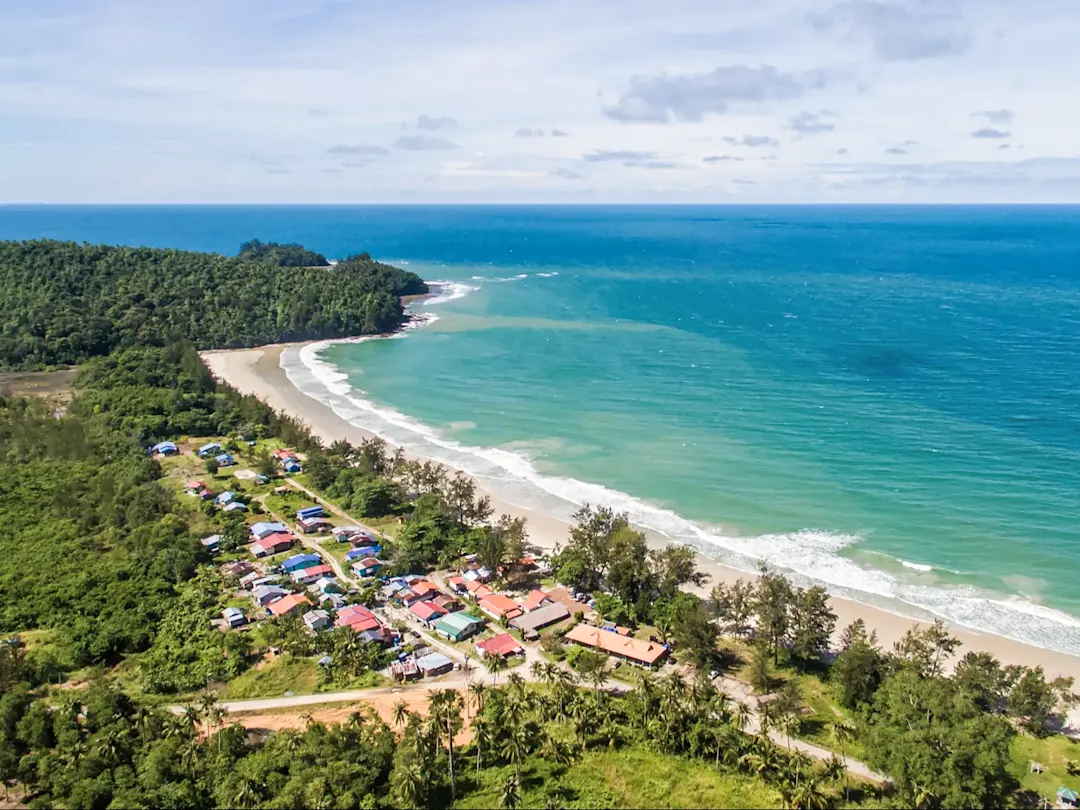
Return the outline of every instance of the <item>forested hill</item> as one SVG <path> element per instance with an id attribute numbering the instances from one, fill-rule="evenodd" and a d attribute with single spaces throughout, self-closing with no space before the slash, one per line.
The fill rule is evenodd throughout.
<path id="1" fill-rule="evenodd" d="M 334 338 L 384 332 L 399 326 L 405 318 L 399 297 L 428 291 L 420 276 L 374 261 L 362 253 L 333 267 L 290 267 L 211 254 L 165 249 L 100 246 L 54 241 L 0 242 L 0 369 L 34 369 L 52 365 L 73 364 L 131 345 L 161 345 L 182 337 L 200 348 L 240 348 L 281 341 Z"/>
<path id="2" fill-rule="evenodd" d="M 321 254 L 306 249 L 301 245 L 293 243 L 283 244 L 272 242 L 264 243 L 256 239 L 242 244 L 238 256 L 241 261 L 254 261 L 284 267 L 324 267 L 329 265 L 327 258 Z"/>

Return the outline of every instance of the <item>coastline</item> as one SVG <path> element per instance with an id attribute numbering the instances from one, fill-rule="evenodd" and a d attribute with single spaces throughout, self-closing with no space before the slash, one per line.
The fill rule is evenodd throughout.
<path id="1" fill-rule="evenodd" d="M 284 343 L 259 348 L 203 352 L 202 356 L 214 374 L 243 393 L 255 395 L 277 410 L 288 413 L 309 425 L 315 434 L 328 443 L 342 437 L 356 444 L 373 434 L 341 418 L 330 408 L 299 390 L 290 382 L 279 363 Z M 1003 663 L 1043 667 L 1049 677 L 1064 675 L 1080 679 L 1080 658 L 951 624 L 950 630 L 963 642 L 959 655 L 971 650 L 990 652 Z M 877 633 L 881 644 L 888 649 L 911 626 L 922 622 L 842 597 L 831 597 L 830 602 L 838 617 L 838 630 L 859 617 Z M 489 496 L 495 511 L 528 519 L 529 542 L 549 550 L 565 539 L 570 524 L 558 518 L 513 504 L 478 486 L 479 491 Z M 750 578 L 754 575 L 725 566 L 701 554 L 696 554 L 699 569 L 709 576 L 709 583 L 698 592 L 705 596 L 712 584 Z M 652 546 L 663 545 L 661 540 L 649 540 Z"/>

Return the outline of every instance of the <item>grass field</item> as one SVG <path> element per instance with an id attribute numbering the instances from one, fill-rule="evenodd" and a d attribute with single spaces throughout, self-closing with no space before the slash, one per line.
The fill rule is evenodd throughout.
<path id="1" fill-rule="evenodd" d="M 750 776 L 717 772 L 702 762 L 657 754 L 640 747 L 633 747 L 621 751 L 591 752 L 568 768 L 553 765 L 539 758 L 530 759 L 523 770 L 522 808 L 541 808 L 552 805 L 569 808 L 614 807 L 621 808 L 780 808 L 780 794 Z M 469 783 L 469 790 L 454 806 L 460 808 L 486 808 L 500 806 L 503 782 L 514 770 L 510 767 L 483 770 L 479 784 Z M 464 779 L 474 779 L 475 772 L 462 768 Z"/>
<path id="2" fill-rule="evenodd" d="M 1042 739 L 1019 734 L 1014 740 L 1011 748 L 1012 764 L 1010 771 L 1020 782 L 1023 788 L 1035 792 L 1044 797 L 1054 800 L 1057 789 L 1062 786 L 1080 791 L 1080 777 L 1068 774 L 1065 760 L 1080 760 L 1080 744 L 1063 735 L 1056 735 Z M 1033 760 L 1044 765 L 1045 771 L 1041 774 L 1031 773 L 1029 764 Z"/>
<path id="3" fill-rule="evenodd" d="M 230 700 L 267 697 L 279 697 L 288 692 L 295 694 L 311 694 L 315 692 L 318 684 L 317 664 L 311 658 L 296 658 L 287 655 L 283 655 L 260 669 L 251 669 L 230 682 L 227 686 L 223 697 Z"/>

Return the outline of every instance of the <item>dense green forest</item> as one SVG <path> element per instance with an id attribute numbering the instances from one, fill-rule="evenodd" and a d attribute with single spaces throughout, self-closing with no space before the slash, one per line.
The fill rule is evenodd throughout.
<path id="1" fill-rule="evenodd" d="M 246 347 L 280 341 L 329 338 L 384 332 L 399 326 L 404 319 L 400 296 L 426 292 L 426 284 L 414 274 L 374 261 L 362 254 L 330 268 L 301 268 L 178 250 L 84 245 L 71 242 L 36 241 L 28 242 L 0 242 L 0 310 L 6 314 L 0 325 L 0 369 L 30 369 L 81 362 L 126 346 L 162 345 L 182 337 L 200 349 Z"/>
<path id="2" fill-rule="evenodd" d="M 306 249 L 301 245 L 295 243 L 281 244 L 273 242 L 264 243 L 258 240 L 252 240 L 242 244 L 237 258 L 242 261 L 263 263 L 281 267 L 324 267 L 329 265 L 327 258 L 321 254 Z"/>

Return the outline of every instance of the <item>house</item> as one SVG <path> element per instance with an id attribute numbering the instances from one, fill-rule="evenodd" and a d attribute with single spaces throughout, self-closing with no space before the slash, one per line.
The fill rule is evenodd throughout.
<path id="1" fill-rule="evenodd" d="M 323 506 L 319 505 L 315 505 L 297 510 L 296 515 L 299 520 L 316 517 L 325 517 Z"/>
<path id="2" fill-rule="evenodd" d="M 546 604 L 552 604 L 546 593 L 540 590 L 535 589 L 530 591 L 526 598 L 522 601 L 522 606 L 526 613 L 532 611 Z"/>
<path id="3" fill-rule="evenodd" d="M 265 576 L 253 570 L 241 575 L 239 583 L 242 588 L 250 590 L 259 585 L 264 583 L 255 581 L 261 579 L 273 579 Z"/>
<path id="4" fill-rule="evenodd" d="M 204 458 L 217 453 L 223 449 L 220 444 L 213 442 L 201 446 L 197 451 L 197 455 Z"/>
<path id="5" fill-rule="evenodd" d="M 363 556 L 371 556 L 378 557 L 382 550 L 382 545 L 377 543 L 373 545 L 363 545 L 357 546 L 352 550 Z"/>
<path id="6" fill-rule="evenodd" d="M 225 506 L 234 500 L 236 496 L 232 491 L 224 491 L 215 497 L 215 504 L 221 506 Z"/>
<path id="7" fill-rule="evenodd" d="M 224 575 L 238 578 L 243 577 L 254 569 L 252 565 L 245 561 L 239 560 L 223 565 L 221 569 Z"/>
<path id="8" fill-rule="evenodd" d="M 448 613 L 462 610 L 463 606 L 451 596 L 444 594 L 440 594 L 430 600 Z"/>
<path id="9" fill-rule="evenodd" d="M 223 617 L 230 628 L 240 627 L 246 623 L 246 618 L 241 610 L 234 607 L 227 607 L 222 612 Z"/>
<path id="10" fill-rule="evenodd" d="M 493 591 L 485 585 L 477 581 L 467 581 L 465 585 L 465 589 L 474 599 L 478 601 L 491 595 Z"/>
<path id="11" fill-rule="evenodd" d="M 339 592 L 341 588 L 337 579 L 328 575 L 317 580 L 315 584 L 320 593 L 325 595 L 331 593 Z"/>
<path id="12" fill-rule="evenodd" d="M 363 551 L 359 549 L 353 549 L 345 553 L 345 561 L 350 563 L 356 561 L 357 561 L 369 556 L 376 556 L 363 553 Z"/>
<path id="13" fill-rule="evenodd" d="M 287 448 L 280 448 L 273 451 L 272 454 L 273 458 L 280 461 L 285 458 L 295 458 L 296 456 L 295 451 Z"/>
<path id="14" fill-rule="evenodd" d="M 224 507 L 223 511 L 227 513 L 243 513 L 248 511 L 248 507 L 243 502 L 237 501 L 232 501 Z"/>
<path id="15" fill-rule="evenodd" d="M 292 536 L 285 532 L 281 532 L 269 535 L 251 544 L 250 549 L 253 555 L 257 558 L 261 558 L 270 556 L 287 551 L 292 547 L 294 540 Z"/>
<path id="16" fill-rule="evenodd" d="M 257 604 L 261 606 L 265 606 L 278 599 L 289 595 L 289 591 L 276 585 L 261 585 L 254 588 L 252 592 L 253 597 Z"/>
<path id="17" fill-rule="evenodd" d="M 511 619 L 522 614 L 521 607 L 517 602 L 502 594 L 493 593 L 479 601 L 478 605 L 479 609 L 488 615 L 497 620 L 504 617 Z"/>
<path id="18" fill-rule="evenodd" d="M 329 609 L 337 611 L 346 607 L 347 603 L 345 597 L 338 593 L 326 593 L 319 604 L 325 606 L 329 606 Z"/>
<path id="19" fill-rule="evenodd" d="M 298 520 L 298 527 L 300 531 L 306 534 L 310 534 L 328 531 L 333 527 L 329 520 L 323 517 L 311 517 Z"/>
<path id="20" fill-rule="evenodd" d="M 453 669 L 453 662 L 446 656 L 440 653 L 431 653 L 416 660 L 416 667 L 424 676 L 431 677 L 443 674 Z"/>
<path id="21" fill-rule="evenodd" d="M 427 599 L 439 594 L 439 589 L 433 584 L 425 579 L 421 579 L 414 580 L 409 586 L 411 590 L 423 599 Z"/>
<path id="22" fill-rule="evenodd" d="M 214 534 L 201 539 L 200 544 L 212 553 L 217 553 L 220 549 L 220 543 L 222 539 L 221 534 Z"/>
<path id="23" fill-rule="evenodd" d="M 361 534 L 363 530 L 358 526 L 350 525 L 348 526 L 338 526 L 333 529 L 333 533 L 336 539 L 340 542 L 344 542 L 357 535 Z"/>
<path id="24" fill-rule="evenodd" d="M 447 579 L 447 584 L 450 589 L 457 593 L 462 593 L 466 592 L 466 580 L 461 576 L 454 576 Z"/>
<path id="25" fill-rule="evenodd" d="M 216 456 L 215 460 L 220 467 L 234 466 L 236 463 L 232 456 L 227 453 L 223 453 Z"/>
<path id="26" fill-rule="evenodd" d="M 173 441 L 164 441 L 154 445 L 151 449 L 151 453 L 164 456 L 179 455 L 179 448 Z"/>
<path id="27" fill-rule="evenodd" d="M 335 622 L 335 626 L 349 626 L 362 621 L 375 620 L 375 615 L 370 609 L 362 605 L 352 605 L 341 608 L 338 612 Z"/>
<path id="28" fill-rule="evenodd" d="M 273 616 L 278 616 L 296 613 L 302 606 L 311 604 L 307 597 L 301 594 L 290 594 L 270 603 L 267 607 L 268 612 Z"/>
<path id="29" fill-rule="evenodd" d="M 492 577 L 492 572 L 488 568 L 474 564 L 470 564 L 470 567 L 463 573 L 463 577 L 469 581 L 477 581 L 487 583 Z"/>
<path id="30" fill-rule="evenodd" d="M 508 633 L 503 633 L 477 643 L 476 648 L 481 657 L 489 656 L 502 658 L 523 653 L 524 651 L 520 644 Z"/>
<path id="31" fill-rule="evenodd" d="M 321 555 L 310 553 L 305 553 L 292 556 L 284 560 L 281 564 L 283 570 L 290 573 L 299 569 L 308 568 L 324 564 Z"/>
<path id="32" fill-rule="evenodd" d="M 332 567 L 325 564 L 309 567 L 296 569 L 291 573 L 291 577 L 294 582 L 305 585 L 310 584 L 333 573 Z"/>
<path id="33" fill-rule="evenodd" d="M 213 497 L 212 493 L 206 486 L 202 480 L 196 479 L 187 482 L 185 486 L 185 493 L 192 496 L 205 500 Z"/>
<path id="34" fill-rule="evenodd" d="M 1080 795 L 1074 790 L 1061 786 L 1057 790 L 1058 807 L 1076 807 L 1080 799 Z"/>
<path id="35" fill-rule="evenodd" d="M 279 533 L 287 533 L 287 527 L 283 524 L 275 522 L 259 522 L 252 525 L 249 530 L 252 536 L 257 539 L 262 539 L 272 534 Z"/>
<path id="36" fill-rule="evenodd" d="M 624 636 L 587 625 L 579 624 L 566 633 L 564 640 L 602 651 L 626 661 L 648 667 L 654 666 L 668 651 L 665 645 Z"/>
<path id="37" fill-rule="evenodd" d="M 569 618 L 570 614 L 566 607 L 560 603 L 550 603 L 510 620 L 509 624 L 523 633 L 526 638 L 534 638 L 542 628 Z"/>
<path id="38" fill-rule="evenodd" d="M 392 662 L 390 666 L 391 677 L 398 681 L 410 680 L 418 677 L 419 671 L 414 660 L 405 660 Z"/>
<path id="39" fill-rule="evenodd" d="M 464 612 L 454 612 L 444 616 L 436 622 L 433 629 L 440 635 L 452 641 L 460 641 L 480 631 L 484 625 L 483 620 Z"/>
<path id="40" fill-rule="evenodd" d="M 587 605 L 574 599 L 570 592 L 565 588 L 560 586 L 547 591 L 548 598 L 553 602 L 558 602 L 564 605 L 572 616 L 578 613 L 587 613 L 590 609 Z"/>
<path id="41" fill-rule="evenodd" d="M 410 606 L 409 610 L 413 615 L 426 625 L 431 626 L 447 613 L 444 610 L 430 601 L 419 601 Z"/>
<path id="42" fill-rule="evenodd" d="M 327 611 L 319 609 L 315 609 L 304 614 L 303 620 L 308 629 L 313 630 L 325 628 L 329 626 L 330 622 L 330 617 Z"/>
<path id="43" fill-rule="evenodd" d="M 285 472 L 293 474 L 302 472 L 302 467 L 295 459 L 289 459 L 282 464 L 282 467 Z"/>
<path id="44" fill-rule="evenodd" d="M 374 576 L 383 568 L 384 564 L 374 557 L 367 557 L 353 564 L 352 568 L 359 577 L 369 577 Z"/>

